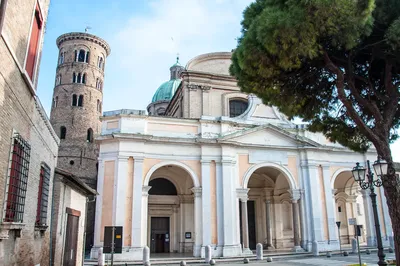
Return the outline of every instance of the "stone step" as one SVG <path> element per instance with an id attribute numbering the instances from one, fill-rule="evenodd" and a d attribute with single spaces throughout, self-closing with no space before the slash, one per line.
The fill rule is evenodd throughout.
<path id="1" fill-rule="evenodd" d="M 181 261 L 185 261 L 188 264 L 204 264 L 204 259 L 199 258 L 195 257 L 170 257 L 166 258 L 151 258 L 150 261 L 152 265 L 168 265 L 172 264 L 179 265 Z M 313 254 L 309 252 L 303 252 L 301 253 L 272 253 L 264 254 L 264 258 L 269 257 L 276 258 L 283 257 L 281 258 L 287 257 L 296 258 L 309 257 Z M 257 259 L 255 255 L 251 255 L 249 256 L 231 257 L 227 258 L 219 257 L 212 257 L 217 262 L 236 262 L 243 261 L 244 257 L 245 257 L 252 261 Z M 143 261 L 115 261 L 113 264 L 116 266 L 125 265 L 129 266 L 132 265 L 143 265 Z M 97 260 L 85 260 L 84 265 L 97 265 Z"/>

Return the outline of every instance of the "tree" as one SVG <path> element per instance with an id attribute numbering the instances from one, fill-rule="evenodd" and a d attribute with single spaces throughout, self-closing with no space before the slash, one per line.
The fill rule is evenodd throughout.
<path id="1" fill-rule="evenodd" d="M 400 183 L 394 172 L 390 143 L 398 138 L 397 130 L 400 123 L 399 93 L 400 81 L 400 0 L 257 0 L 245 9 L 242 24 L 242 33 L 232 57 L 231 74 L 235 76 L 242 91 L 256 94 L 267 104 L 276 106 L 290 118 L 299 117 L 309 123 L 309 130 L 324 133 L 331 141 L 339 143 L 357 152 L 366 152 L 372 143 L 375 147 L 379 156 L 388 162 L 390 171 L 382 180 L 394 231 L 397 261 L 400 259 Z"/>

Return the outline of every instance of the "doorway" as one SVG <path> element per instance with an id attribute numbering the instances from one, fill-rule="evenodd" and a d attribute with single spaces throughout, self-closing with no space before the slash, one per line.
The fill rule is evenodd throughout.
<path id="1" fill-rule="evenodd" d="M 248 222 L 248 231 L 249 243 L 249 247 L 252 251 L 256 249 L 257 240 L 256 242 L 256 226 L 255 205 L 255 201 L 251 200 L 250 200 L 248 201 L 247 202 Z M 241 243 L 243 243 L 242 230 L 242 222 L 241 217 L 240 220 L 240 239 Z M 239 218 L 242 214 L 242 210 L 241 205 L 239 200 Z"/>
<path id="2" fill-rule="evenodd" d="M 150 251 L 153 253 L 169 253 L 170 251 L 170 230 L 169 232 L 170 224 L 170 218 L 168 217 L 152 217 L 151 220 L 151 240 Z"/>
<path id="3" fill-rule="evenodd" d="M 67 213 L 67 225 L 66 229 L 64 254 L 63 265 L 66 266 L 76 266 L 77 247 L 79 224 L 79 216 L 77 216 L 72 213 Z"/>

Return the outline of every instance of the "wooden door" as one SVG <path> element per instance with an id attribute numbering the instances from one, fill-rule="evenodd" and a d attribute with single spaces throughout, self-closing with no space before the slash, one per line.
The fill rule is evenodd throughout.
<path id="1" fill-rule="evenodd" d="M 169 247 L 170 243 L 169 234 L 170 218 L 168 217 L 152 217 L 151 220 L 151 240 L 150 251 L 154 253 L 168 253 L 169 251 Z"/>
<path id="2" fill-rule="evenodd" d="M 77 247 L 79 224 L 79 216 L 76 216 L 71 214 L 67 214 L 67 223 L 65 240 L 64 251 L 64 256 L 63 265 L 66 266 L 75 266 L 76 264 L 77 251 Z"/>

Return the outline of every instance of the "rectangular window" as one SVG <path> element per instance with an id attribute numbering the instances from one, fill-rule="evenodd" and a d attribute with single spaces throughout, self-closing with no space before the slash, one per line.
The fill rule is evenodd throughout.
<path id="1" fill-rule="evenodd" d="M 38 3 L 36 5 L 35 14 L 32 26 L 30 39 L 27 58 L 26 64 L 25 68 L 31 80 L 33 80 L 34 74 L 38 53 L 39 41 L 41 34 L 43 20 L 40 11 Z"/>
<path id="2" fill-rule="evenodd" d="M 50 175 L 50 169 L 46 164 L 42 164 L 40 171 L 40 177 L 38 195 L 37 213 L 36 216 L 36 225 L 39 226 L 45 226 L 47 223 L 48 200 L 49 193 Z"/>
<path id="3" fill-rule="evenodd" d="M 9 164 L 10 165 L 8 183 L 7 198 L 4 221 L 7 222 L 23 222 L 23 217 L 27 185 L 29 168 L 30 152 L 31 149 L 29 144 L 18 134 L 13 137 L 12 153 L 10 157 L 11 160 Z"/>

